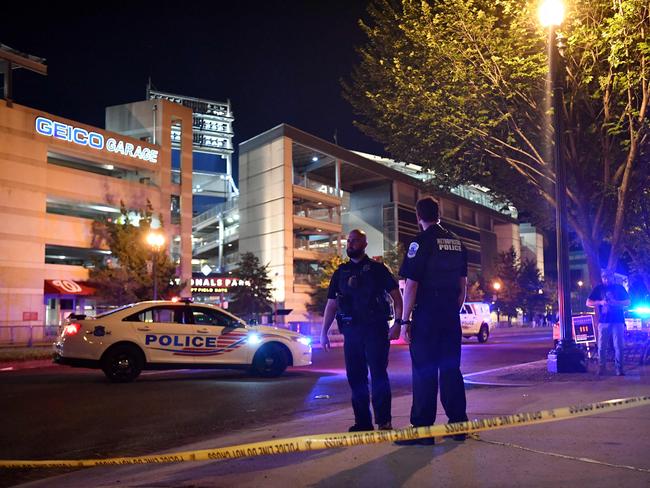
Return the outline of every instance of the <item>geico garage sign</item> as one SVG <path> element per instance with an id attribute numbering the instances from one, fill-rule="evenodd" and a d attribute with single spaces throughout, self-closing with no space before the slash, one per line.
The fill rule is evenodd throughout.
<path id="1" fill-rule="evenodd" d="M 82 146 L 87 146 L 97 150 L 105 150 L 109 152 L 119 154 L 153 163 L 157 163 L 158 151 L 113 138 L 105 138 L 102 134 L 49 119 L 45 117 L 37 117 L 35 121 L 35 129 L 38 134 L 73 143 Z"/>

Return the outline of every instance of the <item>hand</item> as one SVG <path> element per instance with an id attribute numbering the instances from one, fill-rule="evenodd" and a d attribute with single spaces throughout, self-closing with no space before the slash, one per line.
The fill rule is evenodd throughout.
<path id="1" fill-rule="evenodd" d="M 320 338 L 320 342 L 322 349 L 326 352 L 330 350 L 331 348 L 330 341 L 327 332 L 322 332 Z"/>
<path id="2" fill-rule="evenodd" d="M 410 323 L 409 322 L 406 326 L 405 335 L 406 340 L 409 344 L 411 341 L 411 332 L 412 324 Z"/>
<path id="3" fill-rule="evenodd" d="M 401 324 L 400 324 L 396 322 L 391 328 L 390 326 L 389 335 L 389 340 L 395 340 L 399 339 L 401 330 Z"/>

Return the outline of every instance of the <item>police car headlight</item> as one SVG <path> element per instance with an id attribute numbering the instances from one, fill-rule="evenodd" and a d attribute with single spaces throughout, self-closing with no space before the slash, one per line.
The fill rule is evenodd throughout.
<path id="1" fill-rule="evenodd" d="M 306 346 L 308 346 L 310 345 L 312 341 L 311 338 L 304 336 L 300 336 L 302 337 L 295 338 L 296 341 Z"/>
<path id="2" fill-rule="evenodd" d="M 255 345 L 260 343 L 262 339 L 261 338 L 258 334 L 254 333 L 250 334 L 249 334 L 247 338 L 247 342 L 250 344 Z"/>

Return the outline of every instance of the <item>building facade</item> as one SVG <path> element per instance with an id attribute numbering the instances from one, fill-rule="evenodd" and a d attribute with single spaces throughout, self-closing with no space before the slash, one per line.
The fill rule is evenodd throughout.
<path id="1" fill-rule="evenodd" d="M 0 339 L 5 341 L 10 334 L 16 341 L 27 326 L 57 325 L 69 312 L 82 312 L 92 306 L 92 290 L 83 284 L 88 277 L 88 266 L 94 258 L 108 252 L 93 240 L 92 221 L 119 213 L 121 201 L 128 209 L 139 211 L 150 201 L 156 215 L 161 214 L 173 258 L 178 266 L 180 278 L 189 283 L 191 273 L 192 177 L 192 113 L 190 109 L 165 100 L 149 100 L 107 109 L 107 129 L 102 129 L 30 108 L 0 100 L 0 217 L 4 223 L 0 240 Z M 172 132 L 180 130 L 179 172 L 172 173 Z"/>
<path id="2" fill-rule="evenodd" d="M 276 307 L 293 310 L 286 320 L 290 322 L 313 321 L 314 317 L 306 310 L 319 271 L 319 262 L 344 251 L 346 234 L 352 229 L 361 227 L 368 235 L 367 253 L 372 257 L 382 257 L 397 241 L 405 245 L 419 232 L 415 214 L 415 202 L 427 193 L 426 180 L 420 172 L 395 169 L 400 165 L 383 159 L 350 151 L 284 124 L 240 144 L 239 157 L 239 253 L 252 252 L 268 265 L 275 289 L 273 293 Z M 480 273 L 491 275 L 498 253 L 513 248 L 522 253 L 522 238 L 519 224 L 512 214 L 513 209 L 498 211 L 496 206 L 453 193 L 435 194 L 440 203 L 441 219 L 444 226 L 459 235 L 468 249 L 469 276 L 472 280 Z M 528 227 L 526 232 L 535 232 L 535 239 L 525 239 L 524 244 L 529 248 L 542 243 L 541 235 Z M 538 258 L 538 267 L 543 270 L 543 252 L 536 248 L 532 251 Z"/>

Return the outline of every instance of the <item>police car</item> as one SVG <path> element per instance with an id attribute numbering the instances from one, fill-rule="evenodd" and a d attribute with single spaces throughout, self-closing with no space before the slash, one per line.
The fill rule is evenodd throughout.
<path id="1" fill-rule="evenodd" d="M 143 369 L 231 368 L 245 368 L 265 377 L 280 376 L 288 366 L 310 365 L 312 352 L 310 338 L 291 331 L 265 326 L 250 326 L 235 316 L 215 306 L 187 301 L 147 301 L 128 305 L 93 318 L 74 314 L 61 329 L 53 346 L 55 362 L 72 366 L 100 368 L 112 382 L 126 382 L 134 380 Z"/>
<path id="2" fill-rule="evenodd" d="M 480 343 L 484 343 L 488 340 L 492 326 L 492 322 L 489 304 L 478 302 L 466 302 L 462 307 L 460 311 L 460 318 L 463 337 L 468 338 L 475 335 Z"/>

